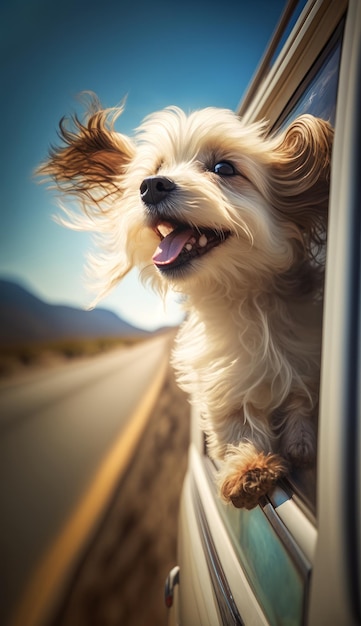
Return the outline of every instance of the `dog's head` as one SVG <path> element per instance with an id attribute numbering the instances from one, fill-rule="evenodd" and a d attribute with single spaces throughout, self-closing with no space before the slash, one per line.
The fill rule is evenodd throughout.
<path id="1" fill-rule="evenodd" d="M 75 117 L 71 128 L 63 121 L 60 126 L 63 145 L 51 151 L 49 160 L 39 168 L 39 173 L 52 178 L 61 192 L 75 196 L 83 210 L 81 218 L 74 217 L 77 227 L 92 229 L 101 235 L 104 252 L 92 265 L 102 269 L 104 293 L 135 265 L 162 290 L 169 284 L 178 291 L 190 293 L 221 285 L 228 289 L 228 284 L 250 286 L 288 272 L 314 254 L 315 248 L 324 242 L 327 207 L 332 130 L 326 122 L 306 115 L 299 118 L 280 134 L 267 138 L 265 124 L 245 125 L 233 112 L 209 108 L 186 115 L 177 108 L 173 107 L 147 117 L 133 139 L 115 132 L 114 122 L 120 110 L 92 110 L 83 124 Z"/>

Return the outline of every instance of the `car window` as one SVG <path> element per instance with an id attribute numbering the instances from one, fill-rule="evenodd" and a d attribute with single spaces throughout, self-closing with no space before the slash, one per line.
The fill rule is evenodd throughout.
<path id="1" fill-rule="evenodd" d="M 307 80 L 307 87 L 305 88 L 301 85 L 288 106 L 282 116 L 282 127 L 287 126 L 293 119 L 302 114 L 310 114 L 328 121 L 334 126 L 335 120 L 336 104 L 341 47 L 341 38 L 339 32 L 335 37 L 335 41 L 331 42 L 330 49 L 325 53 L 321 66 L 319 61 L 311 72 L 310 76 Z"/>
<path id="2" fill-rule="evenodd" d="M 270 60 L 269 66 L 271 67 L 275 61 L 287 40 L 300 15 L 304 9 L 307 3 L 307 0 L 300 0 L 293 2 L 293 6 L 290 2 L 290 16 L 287 15 L 287 21 L 285 26 L 274 50 L 272 56 Z M 286 9 L 287 11 L 287 4 Z"/>
<path id="3" fill-rule="evenodd" d="M 250 511 L 234 509 L 219 502 L 221 513 L 228 525 L 232 542 L 240 559 L 252 588 L 256 591 L 258 600 L 262 607 L 271 625 L 283 625 L 302 626 L 302 610 L 308 570 L 308 564 L 301 559 L 293 558 L 292 551 L 286 548 L 272 527 L 264 508 L 258 507 Z M 292 538 L 288 535 L 289 549 Z"/>
<path id="4" fill-rule="evenodd" d="M 280 520 L 272 505 L 266 500 L 261 506 L 251 510 L 238 509 L 222 503 L 220 499 L 216 498 L 217 504 L 228 531 L 238 557 L 257 598 L 270 624 L 276 626 L 300 626 L 303 622 L 303 609 L 306 605 L 311 564 L 301 552 L 292 536 Z M 340 27 L 285 109 L 276 126 L 282 128 L 288 125 L 292 119 L 304 113 L 308 113 L 324 119 L 334 125 L 335 121 L 338 80 L 342 38 L 342 27 Z M 289 479 L 284 484 L 285 493 L 289 492 L 306 512 L 308 517 L 314 521 L 316 512 L 316 469 L 309 469 L 301 471 L 294 471 Z M 211 468 L 211 462 L 206 457 L 206 464 Z"/>
<path id="5" fill-rule="evenodd" d="M 338 81 L 341 52 L 342 31 L 340 27 L 321 58 L 300 87 L 291 102 L 286 109 L 278 125 L 279 129 L 284 127 L 301 114 L 310 114 L 328 121 L 334 126 L 335 122 Z M 289 481 L 296 493 L 306 505 L 308 510 L 315 516 L 316 510 L 316 468 L 299 470 L 293 469 Z"/>

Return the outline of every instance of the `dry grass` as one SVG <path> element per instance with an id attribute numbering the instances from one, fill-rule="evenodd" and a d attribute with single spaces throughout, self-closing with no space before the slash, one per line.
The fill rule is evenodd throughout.
<path id="1" fill-rule="evenodd" d="M 144 336 L 140 337 L 117 337 L 81 338 L 79 339 L 73 338 L 54 341 L 27 343 L 0 347 L 0 377 L 7 377 L 34 366 L 48 365 L 52 363 L 77 358 L 95 356 L 99 354 L 122 346 L 127 347 L 144 340 Z"/>

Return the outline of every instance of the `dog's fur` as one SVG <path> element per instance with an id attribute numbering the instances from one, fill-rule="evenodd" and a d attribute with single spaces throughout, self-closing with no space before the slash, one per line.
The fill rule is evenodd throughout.
<path id="1" fill-rule="evenodd" d="M 83 211 L 72 216 L 75 227 L 97 231 L 104 252 L 91 261 L 100 282 L 100 295 L 104 294 L 135 266 L 163 295 L 169 287 L 183 294 L 186 317 L 178 335 L 173 360 L 180 386 L 191 394 L 192 400 L 199 406 L 211 456 L 220 461 L 219 481 L 222 497 L 238 507 L 252 508 L 292 464 L 312 463 L 316 450 L 315 419 L 318 395 L 321 331 L 323 268 L 332 137 L 330 124 L 307 114 L 294 120 L 284 132 L 269 136 L 265 123 L 246 125 L 231 111 L 210 108 L 186 115 L 175 106 L 147 117 L 133 139 L 115 132 L 114 123 L 122 109 L 102 110 L 94 100 L 84 123 L 77 118 L 60 124 L 62 146 L 52 149 L 49 158 L 37 172 L 53 179 L 60 191 L 76 198 Z M 187 233 L 182 253 L 174 261 L 176 234 L 163 239 L 174 227 Z"/>

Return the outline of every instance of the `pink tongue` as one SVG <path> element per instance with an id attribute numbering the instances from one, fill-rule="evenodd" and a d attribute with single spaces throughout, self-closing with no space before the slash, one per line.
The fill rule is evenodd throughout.
<path id="1" fill-rule="evenodd" d="M 193 235 L 193 231 L 190 229 L 180 230 L 176 230 L 168 235 L 159 243 L 158 247 L 153 256 L 153 260 L 156 265 L 166 265 L 171 263 L 178 257 L 186 243 Z"/>

